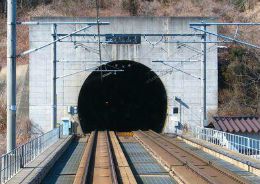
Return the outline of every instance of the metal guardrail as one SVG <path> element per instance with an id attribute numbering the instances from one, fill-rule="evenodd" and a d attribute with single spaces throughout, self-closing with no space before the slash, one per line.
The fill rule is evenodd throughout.
<path id="1" fill-rule="evenodd" d="M 10 152 L 5 154 L 0 157 L 1 164 L 0 175 L 0 184 L 5 183 L 14 176 L 17 172 L 31 161 L 33 160 L 44 151 L 49 147 L 59 140 L 60 137 L 62 136 L 63 128 L 61 125 L 59 128 L 56 128 L 38 137 L 33 139 L 26 143 L 18 147 Z"/>
<path id="2" fill-rule="evenodd" d="M 247 137 L 229 133 L 224 132 L 208 128 L 196 127 L 190 127 L 190 131 L 191 131 L 193 137 L 204 140 L 211 143 L 224 147 L 231 150 L 251 157 L 252 158 L 259 159 L 260 161 L 260 140 L 254 139 Z"/>

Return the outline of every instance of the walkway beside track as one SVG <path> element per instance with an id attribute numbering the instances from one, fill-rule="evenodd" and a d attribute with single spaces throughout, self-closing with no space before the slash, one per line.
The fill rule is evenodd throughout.
<path id="1" fill-rule="evenodd" d="M 73 183 L 83 154 L 88 138 L 89 137 L 81 138 L 77 138 L 76 136 L 72 142 L 65 152 L 63 154 L 57 161 L 44 179 L 42 183 L 45 184 L 51 184 L 58 183 L 67 184 L 71 184 Z"/>
<path id="2" fill-rule="evenodd" d="M 137 181 L 137 183 L 148 184 L 173 184 L 178 183 L 170 176 L 168 171 L 158 163 L 158 161 L 154 159 L 150 153 L 136 140 L 132 137 L 127 138 L 119 137 L 120 141 L 126 157 L 128 160 L 130 166 L 135 177 Z"/>
<path id="3" fill-rule="evenodd" d="M 28 164 L 12 178 L 6 183 L 11 184 L 17 183 L 15 184 L 39 183 L 42 179 L 43 179 L 54 164 L 67 148 L 70 144 L 72 140 L 72 136 L 68 136 L 60 139 L 32 161 Z"/>

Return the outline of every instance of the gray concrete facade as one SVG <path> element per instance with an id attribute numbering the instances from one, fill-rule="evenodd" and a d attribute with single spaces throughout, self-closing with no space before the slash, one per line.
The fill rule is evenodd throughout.
<path id="1" fill-rule="evenodd" d="M 161 79 L 166 89 L 168 101 L 168 111 L 163 132 L 173 132 L 178 121 L 183 124 L 200 125 L 201 101 L 201 80 L 193 76 L 201 76 L 202 43 L 183 44 L 177 43 L 162 43 L 165 41 L 201 41 L 201 36 L 185 37 L 167 37 L 158 36 L 154 37 L 142 37 L 141 44 L 102 44 L 102 60 L 106 61 L 123 60 L 130 60 L 142 63 L 153 70 Z M 30 118 L 33 124 L 39 130 L 45 132 L 51 129 L 51 108 L 52 80 L 51 76 L 52 70 L 52 47 L 50 46 L 30 54 L 29 69 L 29 110 Z M 171 17 L 107 17 L 100 20 L 110 22 L 111 25 L 101 26 L 101 33 L 104 34 L 167 34 L 172 33 L 176 34 L 197 33 L 189 27 L 189 23 L 194 22 L 200 22 L 205 18 Z M 99 57 L 96 51 L 98 44 L 94 43 L 81 43 L 85 46 L 75 46 L 74 42 L 81 41 L 97 41 L 97 37 L 71 37 L 62 42 L 57 42 L 57 58 L 59 61 L 57 64 L 57 76 L 61 76 L 80 71 L 85 68 L 88 68 L 99 65 Z M 58 122 L 63 117 L 68 117 L 67 106 L 77 106 L 78 97 L 81 87 L 85 80 L 92 71 L 83 72 L 67 77 L 57 79 L 57 84 Z M 211 43 L 207 45 L 207 110 L 208 112 L 217 110 L 218 102 L 218 75 L 217 52 L 217 45 Z M 52 41 L 52 25 L 32 25 L 30 28 L 30 48 L 35 48 Z M 34 21 L 52 22 L 59 21 L 96 21 L 95 18 L 88 18 L 40 17 L 31 19 Z M 85 25 L 58 25 L 57 29 L 59 33 L 69 34 Z M 191 61 L 189 62 L 178 62 L 166 63 L 181 70 L 177 70 L 169 66 L 159 63 L 151 62 L 156 60 L 174 61 L 176 60 Z M 96 25 L 80 33 L 94 34 L 97 33 Z M 180 107 L 179 114 L 173 114 L 173 107 Z M 211 26 L 207 29 L 213 32 L 217 32 L 216 26 Z M 181 105 L 175 101 L 176 96 L 186 105 Z M 208 36 L 208 40 L 216 41 L 216 37 L 212 36 Z M 187 73 L 194 75 L 192 76 L 185 73 Z"/>

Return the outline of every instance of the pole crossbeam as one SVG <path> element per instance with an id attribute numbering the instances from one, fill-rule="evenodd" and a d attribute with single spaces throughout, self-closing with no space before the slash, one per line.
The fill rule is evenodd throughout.
<path id="1" fill-rule="evenodd" d="M 63 40 L 65 41 L 60 41 L 58 42 L 67 43 L 65 42 L 70 43 L 72 43 L 73 42 L 77 44 L 87 43 L 91 43 L 89 44 L 94 43 L 98 43 L 98 41 L 85 40 L 83 41 L 77 41 Z M 111 41 L 100 41 L 101 44 L 113 43 Z"/>
<path id="2" fill-rule="evenodd" d="M 188 34 L 190 33 L 184 34 L 163 34 L 165 33 L 159 34 L 161 33 L 155 34 L 151 34 L 147 33 L 141 34 L 110 34 L 112 33 L 104 34 L 88 34 L 82 33 L 84 34 L 71 34 L 71 36 L 78 37 L 88 37 L 86 36 L 96 37 L 101 36 L 99 37 L 114 36 L 134 36 L 151 37 L 155 36 L 160 37 L 160 36 L 165 37 L 187 37 L 200 36 L 200 37 L 204 34 L 197 34 L 199 33 L 193 34 Z M 63 36 L 68 35 L 63 33 L 64 34 L 57 34 L 57 36 Z"/>
<path id="3" fill-rule="evenodd" d="M 170 43 L 174 44 L 178 43 L 177 44 L 181 43 L 179 44 L 194 44 L 205 43 L 202 41 L 164 41 L 160 42 L 163 43 L 167 44 Z M 223 43 L 223 44 L 228 43 L 234 43 L 231 41 L 207 41 L 206 43 L 210 44 L 214 44 Z M 98 41 L 86 40 L 82 40 L 80 41 L 76 41 L 74 42 L 81 43 L 98 43 Z M 113 43 L 112 41 L 100 41 L 101 44 L 108 44 Z M 69 40 L 62 40 L 58 42 L 60 42 L 67 43 L 65 42 L 70 43 L 74 41 Z M 154 43 L 152 42 L 150 43 L 155 44 L 155 41 Z"/>
<path id="4" fill-rule="evenodd" d="M 225 23 L 209 22 L 201 22 L 199 23 L 190 23 L 190 26 L 210 26 L 214 25 L 221 26 L 233 25 L 240 26 L 260 26 L 260 23 L 256 22 L 258 23 L 250 22 L 252 23 L 241 23 L 237 22 L 233 23 Z"/>
<path id="5" fill-rule="evenodd" d="M 45 22 L 33 21 L 29 21 L 27 22 L 16 22 L 17 25 L 50 25 L 54 24 L 58 25 L 59 23 L 59 25 L 66 24 L 73 24 L 71 25 L 75 24 L 73 25 L 77 24 L 92 25 L 108 25 L 111 23 L 107 22 L 98 22 L 100 23 L 94 22 Z"/>
<path id="6" fill-rule="evenodd" d="M 97 60 L 57 60 L 57 62 L 86 62 L 97 63 L 101 61 Z M 102 63 L 107 63 L 112 61 L 105 60 L 102 60 Z"/>
<path id="7" fill-rule="evenodd" d="M 155 60 L 151 62 L 163 63 L 164 62 L 178 62 L 176 63 L 181 62 L 191 63 L 194 62 L 200 62 L 200 60 Z"/>
<path id="8" fill-rule="evenodd" d="M 237 43 L 249 46 L 253 48 L 260 49 L 260 46 L 253 44 L 249 43 L 245 41 L 234 38 L 220 34 L 211 32 L 203 29 L 198 28 L 194 26 L 191 26 L 192 29 L 199 31 L 204 32 L 211 35 L 222 38 L 226 40 L 227 40 Z"/>
<path id="9" fill-rule="evenodd" d="M 43 45 L 37 48 L 31 49 L 23 52 L 17 55 L 17 57 L 21 57 L 31 53 L 37 51 L 53 44 L 59 41 L 69 37 L 73 34 L 80 32 L 89 28 L 93 26 L 88 26 L 90 25 L 86 26 L 69 34 L 65 34 L 64 36 L 53 41 Z"/>
<path id="10" fill-rule="evenodd" d="M 204 41 L 165 41 L 161 43 L 173 43 L 188 44 L 193 44 L 204 43 Z M 221 43 L 234 43 L 230 41 L 208 41 L 205 43 L 210 43 L 208 44 L 212 43 L 216 43 L 214 44 Z"/>

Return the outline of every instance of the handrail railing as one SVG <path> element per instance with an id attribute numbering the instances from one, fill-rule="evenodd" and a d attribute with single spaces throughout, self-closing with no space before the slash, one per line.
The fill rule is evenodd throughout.
<path id="1" fill-rule="evenodd" d="M 60 128 L 56 128 L 46 133 L 39 136 L 39 137 L 35 138 L 24 144 L 16 148 L 10 152 L 5 154 L 0 157 L 1 164 L 0 171 L 0 184 L 5 183 L 14 176 L 17 172 L 31 161 L 35 159 L 36 157 L 50 146 L 54 144 L 62 135 L 62 126 L 58 127 Z"/>
<path id="2" fill-rule="evenodd" d="M 191 132 L 193 137 L 204 140 L 211 143 L 224 147 L 231 150 L 251 157 L 252 158 L 259 159 L 260 161 L 260 140 L 234 134 L 223 132 L 209 128 L 197 127 L 190 127 L 189 129 Z"/>

